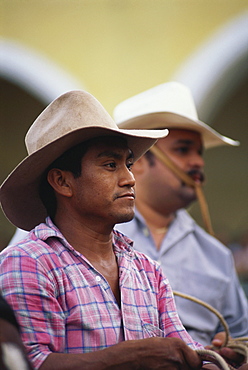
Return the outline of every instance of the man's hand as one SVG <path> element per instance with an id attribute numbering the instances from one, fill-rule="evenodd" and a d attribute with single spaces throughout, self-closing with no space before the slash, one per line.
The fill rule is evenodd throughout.
<path id="1" fill-rule="evenodd" d="M 40 370 L 80 370 L 84 369 L 91 370 L 136 370 L 140 369 L 151 370 L 200 370 L 202 367 L 202 361 L 197 352 L 193 350 L 183 341 L 177 338 L 163 338 L 153 337 L 151 338 L 136 340 L 128 340 L 102 350 L 89 353 L 79 354 L 65 354 L 53 353 L 48 356 L 40 368 Z M 213 370 L 218 368 L 208 368 Z"/>
<path id="2" fill-rule="evenodd" d="M 221 332 L 217 333 L 212 341 L 212 346 L 214 346 L 214 351 L 218 353 L 225 359 L 227 363 L 231 364 L 234 363 L 238 365 L 242 364 L 244 360 L 244 356 L 241 355 L 236 352 L 230 348 L 225 347 L 221 347 L 224 345 L 226 337 L 226 333 L 224 332 Z M 207 349 L 213 349 L 209 346 L 206 346 Z"/>
<path id="3" fill-rule="evenodd" d="M 186 370 L 191 369 L 201 369 L 202 365 L 202 362 L 198 354 L 188 346 L 181 340 L 177 338 L 162 338 L 154 337 L 138 341 L 134 341 L 133 344 L 139 364 L 138 369 L 169 369 L 167 370 L 181 369 Z M 126 343 L 128 346 L 128 340 Z"/>

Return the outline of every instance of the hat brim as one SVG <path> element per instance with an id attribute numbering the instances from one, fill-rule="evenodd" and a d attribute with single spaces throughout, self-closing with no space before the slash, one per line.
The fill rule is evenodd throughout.
<path id="1" fill-rule="evenodd" d="M 233 140 L 227 137 L 220 134 L 200 120 L 196 121 L 184 116 L 171 112 L 155 112 L 147 114 L 141 115 L 122 122 L 119 122 L 118 125 L 121 128 L 129 129 L 133 128 L 138 129 L 161 129 L 165 127 L 169 129 L 181 129 L 192 130 L 198 132 L 202 135 L 203 144 L 206 149 L 218 146 L 225 145 L 237 146 L 240 145 L 239 141 Z"/>
<path id="2" fill-rule="evenodd" d="M 132 150 L 135 161 L 147 151 L 159 138 L 164 137 L 168 134 L 168 130 L 159 131 L 153 130 L 137 130 L 113 129 L 96 126 L 92 126 L 75 130 L 28 156 L 15 168 L 3 183 L 1 187 L 0 196 L 1 204 L 3 211 L 8 219 L 16 226 L 24 230 L 30 230 L 40 223 L 45 221 L 47 214 L 45 207 L 43 205 L 39 196 L 39 185 L 41 177 L 48 166 L 68 149 L 80 143 L 99 136 L 111 136 L 116 137 L 121 136 L 126 138 L 128 147 Z"/>

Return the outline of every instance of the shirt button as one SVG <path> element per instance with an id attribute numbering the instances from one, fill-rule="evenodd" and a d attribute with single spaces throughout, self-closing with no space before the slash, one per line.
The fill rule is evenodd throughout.
<path id="1" fill-rule="evenodd" d="M 100 276 L 96 276 L 96 281 L 100 282 L 101 281 L 101 277 Z"/>
<path id="2" fill-rule="evenodd" d="M 143 228 L 143 232 L 144 236 L 148 237 L 149 236 L 149 232 L 148 228 Z"/>

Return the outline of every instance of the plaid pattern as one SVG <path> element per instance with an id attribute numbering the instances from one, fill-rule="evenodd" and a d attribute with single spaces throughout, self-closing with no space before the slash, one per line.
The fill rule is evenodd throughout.
<path id="1" fill-rule="evenodd" d="M 119 282 L 121 293 L 121 310 L 118 305 L 107 281 L 86 259 L 70 245 L 48 217 L 46 224 L 41 224 L 31 231 L 27 237 L 16 245 L 7 247 L 0 255 L 1 261 L 0 288 L 7 301 L 11 304 L 14 309 L 22 329 L 22 337 L 34 366 L 38 368 L 50 352 L 73 353 L 80 353 L 94 351 L 108 347 L 124 340 L 147 338 L 153 336 L 164 336 L 178 337 L 182 339 L 193 348 L 201 348 L 200 344 L 194 343 L 183 327 L 177 315 L 171 289 L 167 279 L 163 274 L 158 264 L 142 254 L 133 250 L 131 240 L 116 231 L 113 232 L 113 246 L 119 266 Z"/>

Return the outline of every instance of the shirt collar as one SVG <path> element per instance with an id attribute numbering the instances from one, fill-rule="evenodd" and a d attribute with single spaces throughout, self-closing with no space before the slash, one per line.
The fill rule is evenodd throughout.
<path id="1" fill-rule="evenodd" d="M 185 235 L 193 231 L 195 228 L 196 223 L 193 219 L 189 214 L 186 209 L 181 209 L 177 211 L 176 211 L 174 220 L 172 222 L 170 226 L 167 235 L 172 229 L 173 231 L 173 224 L 180 225 L 181 232 Z M 136 207 L 135 211 L 135 215 L 134 218 L 138 224 L 142 229 L 147 228 L 147 226 L 144 218 L 141 214 Z"/>
<path id="2" fill-rule="evenodd" d="M 47 217 L 45 223 L 43 223 L 35 227 L 34 232 L 37 238 L 42 240 L 45 241 L 49 238 L 54 237 L 61 239 L 61 242 L 62 240 L 64 245 L 66 242 L 66 247 L 70 249 L 74 249 L 66 240 L 63 235 L 54 223 L 50 217 Z M 130 253 L 131 252 L 133 251 L 133 241 L 129 238 L 120 232 L 116 230 L 113 230 L 113 245 L 116 250 L 117 251 L 122 252 L 126 251 Z"/>
<path id="3" fill-rule="evenodd" d="M 55 224 L 53 222 L 50 217 L 47 217 L 45 221 L 45 223 L 42 223 L 35 227 L 33 231 L 37 238 L 42 240 L 44 241 L 49 238 L 52 237 L 56 237 L 61 239 L 65 239 L 64 238 L 62 234 Z"/>
<path id="4" fill-rule="evenodd" d="M 133 242 L 130 238 L 123 234 L 119 231 L 114 229 L 113 232 L 113 243 L 114 247 L 117 251 L 121 251 L 133 252 Z"/>

